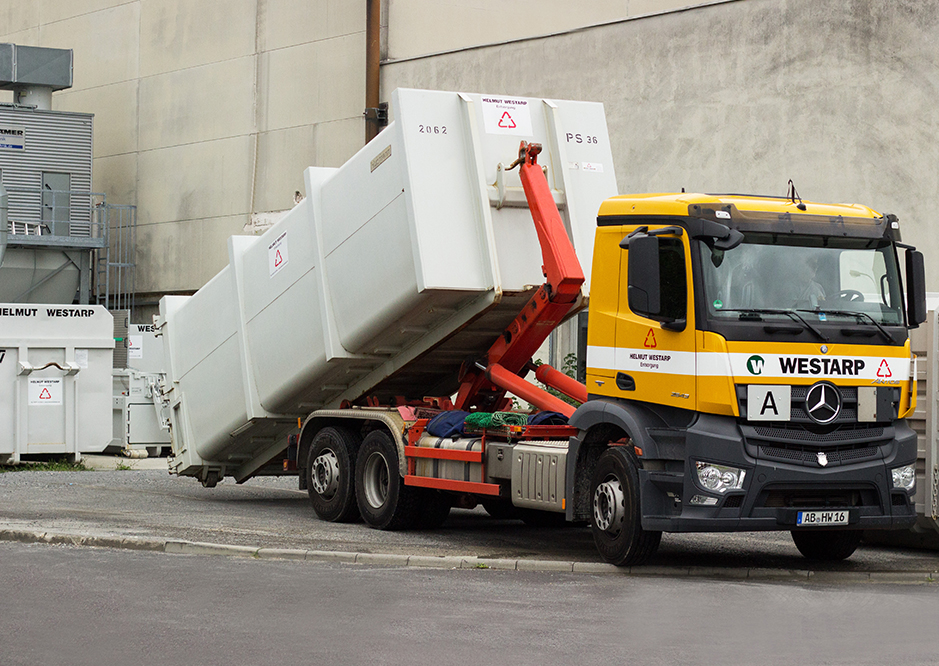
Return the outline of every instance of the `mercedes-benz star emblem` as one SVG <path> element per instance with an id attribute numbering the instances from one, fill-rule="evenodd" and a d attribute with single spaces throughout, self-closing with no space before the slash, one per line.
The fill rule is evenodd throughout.
<path id="1" fill-rule="evenodd" d="M 841 411 L 842 405 L 840 391 L 833 385 L 826 382 L 819 382 L 812 386 L 807 393 L 805 402 L 808 416 L 818 424 L 826 424 L 835 420 Z"/>

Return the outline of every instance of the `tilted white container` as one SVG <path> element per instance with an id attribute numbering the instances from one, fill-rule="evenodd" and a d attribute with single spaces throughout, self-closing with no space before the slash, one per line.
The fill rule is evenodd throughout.
<path id="1" fill-rule="evenodd" d="M 391 95 L 395 120 L 340 169 L 308 168 L 304 174 L 307 197 L 261 237 L 232 237 L 229 242 L 230 264 L 193 297 L 165 297 L 157 323 L 165 338 L 174 455 L 170 467 L 178 473 L 205 477 L 209 470 L 243 479 L 251 476 L 285 448 L 284 435 L 311 411 L 374 395 L 384 399 L 450 395 L 456 390 L 459 364 L 486 351 L 543 281 L 541 251 L 517 172 L 504 170 L 517 158 L 520 140 L 543 144 L 540 160 L 585 273 L 589 277 L 597 210 L 602 201 L 617 192 L 602 104 L 400 89 Z"/>

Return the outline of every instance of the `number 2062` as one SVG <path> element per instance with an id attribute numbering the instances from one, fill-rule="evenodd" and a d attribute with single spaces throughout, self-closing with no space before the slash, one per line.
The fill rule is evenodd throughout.
<path id="1" fill-rule="evenodd" d="M 419 133 L 426 134 L 447 134 L 447 126 L 441 126 L 419 125 Z"/>

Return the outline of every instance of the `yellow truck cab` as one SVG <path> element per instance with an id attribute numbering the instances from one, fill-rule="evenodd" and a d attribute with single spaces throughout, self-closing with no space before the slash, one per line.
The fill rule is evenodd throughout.
<path id="1" fill-rule="evenodd" d="M 607 561 L 640 562 L 656 547 L 658 532 L 769 530 L 790 530 L 800 552 L 814 559 L 843 559 L 856 549 L 863 529 L 911 527 L 915 520 L 913 497 L 917 446 L 915 433 L 903 419 L 915 409 L 915 366 L 907 330 L 926 319 L 922 254 L 900 242 L 898 221 L 863 206 L 820 204 L 789 198 L 681 193 L 621 196 L 608 199 L 599 210 L 590 302 L 586 380 L 589 398 L 570 421 L 586 433 L 602 425 L 615 434 L 593 439 L 620 440 L 619 468 L 594 475 L 591 491 L 594 532 L 602 552 L 603 530 L 609 531 Z M 632 500 L 639 504 L 640 524 L 624 538 L 621 514 Z M 903 292 L 897 248 L 905 248 L 907 294 Z M 587 437 L 575 444 L 584 460 L 593 442 Z"/>

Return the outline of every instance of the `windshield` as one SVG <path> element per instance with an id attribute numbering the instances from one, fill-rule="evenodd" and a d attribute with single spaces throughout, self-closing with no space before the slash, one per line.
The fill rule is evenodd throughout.
<path id="1" fill-rule="evenodd" d="M 797 311 L 810 321 L 827 321 L 829 317 L 837 318 L 843 325 L 845 317 L 867 324 L 900 325 L 904 323 L 899 278 L 893 246 L 886 240 L 849 239 L 830 237 L 748 233 L 743 243 L 729 251 L 713 250 L 703 243 L 699 244 L 703 269 L 705 295 L 709 316 L 720 319 L 763 318 L 788 318 L 780 310 Z"/>

